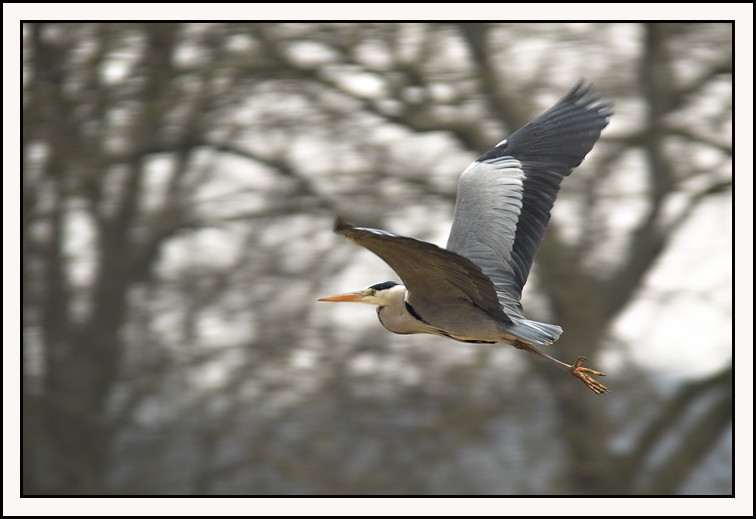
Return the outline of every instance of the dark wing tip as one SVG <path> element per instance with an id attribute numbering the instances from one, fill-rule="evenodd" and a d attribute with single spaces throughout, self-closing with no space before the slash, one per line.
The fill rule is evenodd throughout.
<path id="1" fill-rule="evenodd" d="M 596 89 L 594 84 L 584 78 L 580 78 L 578 82 L 557 104 L 566 102 L 597 111 L 601 115 L 606 117 L 608 123 L 608 118 L 615 114 L 613 113 L 614 101 L 602 99 L 603 93 Z"/>
<path id="2" fill-rule="evenodd" d="M 353 228 L 353 225 L 346 223 L 342 216 L 337 215 L 333 227 L 333 232 L 339 234 L 343 234 L 347 231 Z"/>
<path id="3" fill-rule="evenodd" d="M 593 83 L 581 78 L 556 104 L 516 131 L 476 159 L 478 163 L 509 155 L 519 160 L 530 152 L 530 158 L 542 162 L 543 156 L 556 154 L 568 155 L 577 161 L 560 164 L 573 169 L 579 165 L 598 139 L 601 130 L 607 126 L 613 113 L 614 102 L 602 98 L 603 94 L 594 87 Z M 540 142 L 539 156 L 532 148 Z M 575 149 L 567 151 L 571 141 Z M 569 171 L 561 172 L 561 176 L 569 176 Z M 543 135 L 544 131 L 550 134 L 548 138 Z"/>

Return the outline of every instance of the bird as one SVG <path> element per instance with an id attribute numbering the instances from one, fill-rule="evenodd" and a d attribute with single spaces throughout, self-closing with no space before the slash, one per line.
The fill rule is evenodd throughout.
<path id="1" fill-rule="evenodd" d="M 562 327 L 526 319 L 521 302 L 521 295 L 550 219 L 550 214 L 562 180 L 582 163 L 613 115 L 614 102 L 605 100 L 592 84 L 582 79 L 552 107 L 486 152 L 466 168 L 459 179 L 456 204 L 449 238 L 445 249 L 434 244 L 382 230 L 353 226 L 337 215 L 332 231 L 380 256 L 395 272 L 402 282 L 389 281 L 373 284 L 361 290 L 318 299 L 327 302 L 349 302 L 375 305 L 379 321 L 386 329 L 397 334 L 432 334 L 467 343 L 503 343 L 537 355 L 577 378 L 596 394 L 608 393 L 608 389 L 591 377 L 605 374 L 581 365 L 588 359 L 580 355 L 571 366 L 543 352 L 538 348 L 556 342 L 562 333 Z"/>

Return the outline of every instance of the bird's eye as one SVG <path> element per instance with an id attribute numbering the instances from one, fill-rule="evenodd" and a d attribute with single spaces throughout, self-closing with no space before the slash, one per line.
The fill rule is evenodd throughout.
<path id="1" fill-rule="evenodd" d="M 375 289 L 372 289 L 368 290 L 368 295 L 372 295 L 371 296 L 376 294 L 376 290 Z"/>

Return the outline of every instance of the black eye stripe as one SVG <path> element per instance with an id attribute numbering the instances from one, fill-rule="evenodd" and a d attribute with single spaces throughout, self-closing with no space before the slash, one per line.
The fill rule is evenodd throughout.
<path id="1" fill-rule="evenodd" d="M 373 289 L 377 291 L 379 291 L 389 289 L 399 284 L 391 281 L 385 281 L 387 282 L 378 283 L 370 286 L 369 289 Z"/>

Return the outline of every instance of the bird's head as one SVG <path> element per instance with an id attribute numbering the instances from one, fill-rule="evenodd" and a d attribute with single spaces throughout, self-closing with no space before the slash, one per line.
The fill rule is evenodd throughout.
<path id="1" fill-rule="evenodd" d="M 388 306 L 399 303 L 405 292 L 405 286 L 391 281 L 387 281 L 369 286 L 359 291 L 342 294 L 318 299 L 318 301 L 335 302 L 349 302 L 371 304 L 379 306 Z"/>

